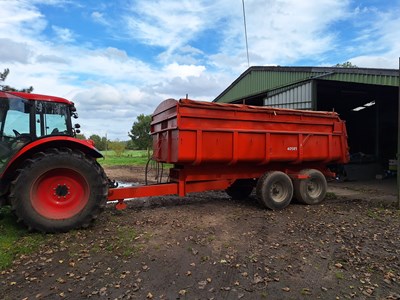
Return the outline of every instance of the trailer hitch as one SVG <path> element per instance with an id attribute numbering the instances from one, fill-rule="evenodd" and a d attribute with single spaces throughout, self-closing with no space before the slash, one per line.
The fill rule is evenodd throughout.
<path id="1" fill-rule="evenodd" d="M 125 203 L 123 199 L 116 200 L 118 201 L 118 202 L 115 207 L 118 211 L 125 210 L 127 208 L 127 204 Z"/>
<path id="2" fill-rule="evenodd" d="M 118 182 L 114 181 L 116 180 L 110 180 L 112 179 L 108 178 L 107 177 L 108 183 L 109 188 L 117 188 L 119 186 Z"/>

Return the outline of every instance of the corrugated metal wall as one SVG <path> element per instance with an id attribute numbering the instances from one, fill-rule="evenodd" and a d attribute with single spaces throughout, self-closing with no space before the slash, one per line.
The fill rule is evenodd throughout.
<path id="1" fill-rule="evenodd" d="M 273 95 L 268 95 L 264 100 L 264 105 L 267 106 L 286 108 L 297 109 L 302 109 L 311 110 L 313 109 L 312 92 L 312 83 L 313 82 L 309 81 L 305 83 L 295 86 L 292 88 L 276 93 L 271 94 Z"/>
<path id="2" fill-rule="evenodd" d="M 285 72 L 263 71 L 253 71 L 248 74 L 234 86 L 222 97 L 217 102 L 231 102 L 238 99 L 272 89 L 302 80 L 306 78 L 310 78 L 313 73 L 309 72 Z"/>
<path id="3" fill-rule="evenodd" d="M 327 68 L 317 67 L 313 68 L 299 67 L 276 67 L 276 71 L 271 67 L 262 69 L 262 67 L 251 67 L 245 75 L 235 84 L 234 84 L 217 97 L 215 101 L 220 102 L 232 102 L 236 100 L 245 99 L 246 97 L 273 90 L 307 80 L 315 78 L 327 80 L 360 83 L 391 86 L 398 86 L 398 76 L 396 70 L 374 69 L 364 69 L 360 68 L 354 69 Z"/>
<path id="4" fill-rule="evenodd" d="M 398 86 L 398 76 L 394 76 L 373 74 L 363 74 L 357 73 L 359 74 L 353 73 L 355 74 L 347 73 L 336 73 L 329 76 L 322 78 L 325 80 L 341 81 L 348 82 L 360 83 L 369 84 L 381 85 L 390 86 Z"/>

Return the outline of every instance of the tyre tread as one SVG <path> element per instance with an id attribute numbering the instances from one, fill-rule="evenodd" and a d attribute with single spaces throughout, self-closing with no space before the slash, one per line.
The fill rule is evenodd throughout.
<path id="1" fill-rule="evenodd" d="M 279 171 L 268 171 L 260 177 L 257 183 L 256 190 L 256 195 L 259 203 L 265 207 L 272 210 L 280 210 L 284 208 L 290 204 L 293 194 L 293 186 L 291 180 L 287 175 L 286 173 Z M 263 190 L 264 190 L 266 184 L 271 176 L 278 176 L 279 173 L 279 176 L 285 176 L 286 180 L 288 178 L 290 183 L 289 190 L 289 195 L 290 197 L 281 203 L 277 203 L 275 202 L 266 195 L 265 195 Z"/>
<path id="2" fill-rule="evenodd" d="M 324 175 L 319 170 L 313 169 L 305 169 L 300 171 L 300 173 L 312 176 L 313 173 L 320 177 L 324 179 L 323 186 L 323 190 L 320 196 L 316 199 L 312 199 L 306 195 L 303 195 L 303 189 L 302 184 L 304 184 L 304 180 L 308 180 L 307 179 L 299 180 L 295 180 L 294 183 L 294 195 L 297 201 L 302 204 L 311 205 L 315 205 L 320 203 L 324 201 L 327 190 L 327 183 Z"/>
<path id="3" fill-rule="evenodd" d="M 51 148 L 43 152 L 37 152 L 31 159 L 27 159 L 23 167 L 16 171 L 19 173 L 11 183 L 9 199 L 10 197 L 11 207 L 12 211 L 16 214 L 18 220 L 23 222 L 27 226 L 29 230 L 35 230 L 47 233 L 64 232 L 77 228 L 87 228 L 99 215 L 104 209 L 107 202 L 108 189 L 107 178 L 103 169 L 94 158 L 91 157 L 78 150 L 67 148 Z M 94 202 L 90 211 L 85 214 L 74 223 L 70 224 L 66 223 L 61 225 L 56 222 L 54 226 L 48 226 L 36 221 L 32 218 L 26 215 L 26 210 L 20 208 L 21 199 L 19 199 L 20 190 L 24 187 L 24 180 L 30 173 L 35 166 L 43 160 L 50 160 L 57 157 L 65 157 L 65 159 L 71 159 L 71 155 L 89 166 L 95 172 L 90 176 L 97 177 L 96 183 L 90 190 L 94 189 Z"/>

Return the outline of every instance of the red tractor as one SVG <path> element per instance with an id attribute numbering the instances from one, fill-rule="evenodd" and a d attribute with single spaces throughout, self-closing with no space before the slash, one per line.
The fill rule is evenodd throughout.
<path id="1" fill-rule="evenodd" d="M 102 168 L 95 159 L 103 156 L 91 142 L 75 138 L 79 125 L 72 126 L 71 118 L 77 117 L 74 103 L 62 98 L 17 92 L 0 92 L 0 199 L 0 205 L 10 204 L 19 221 L 23 221 L 29 228 L 45 232 L 61 232 L 80 227 L 87 227 L 92 220 L 96 218 L 107 202 L 108 188 L 107 178 Z"/>

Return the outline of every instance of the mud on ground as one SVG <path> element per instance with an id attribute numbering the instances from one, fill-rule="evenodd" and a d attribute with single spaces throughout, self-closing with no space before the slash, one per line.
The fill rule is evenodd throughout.
<path id="1" fill-rule="evenodd" d="M 48 236 L 48 242 L 35 254 L 18 257 L 12 268 L 1 273 L 0 295 L 4 299 L 231 299 L 400 299 L 400 213 L 394 206 L 394 196 L 392 190 L 381 190 L 371 185 L 343 185 L 335 183 L 330 185 L 332 190 L 323 204 L 315 206 L 292 204 L 283 211 L 271 211 L 260 208 L 253 195 L 247 201 L 231 201 L 224 192 L 210 192 L 190 195 L 184 198 L 172 197 L 157 197 L 129 202 L 128 209 L 118 213 L 111 204 L 89 229 Z M 107 175 L 123 181 L 142 182 L 143 168 L 106 168 Z"/>

